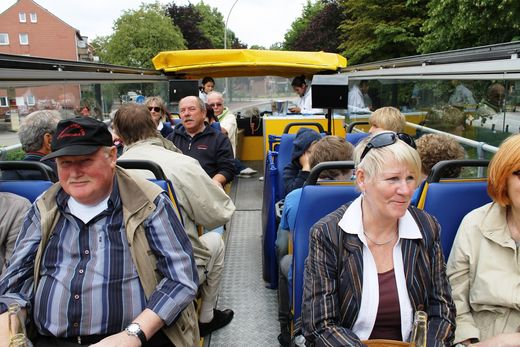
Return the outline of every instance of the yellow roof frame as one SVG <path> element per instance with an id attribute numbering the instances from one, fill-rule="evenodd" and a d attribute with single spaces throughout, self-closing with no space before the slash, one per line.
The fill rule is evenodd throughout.
<path id="1" fill-rule="evenodd" d="M 202 50 L 185 50 L 161 52 L 152 59 L 156 70 L 161 70 L 165 73 L 179 78 L 192 79 L 199 79 L 205 76 L 218 77 L 269 76 L 293 77 L 299 75 L 311 76 L 318 73 L 333 73 L 347 66 L 347 59 L 336 53 L 292 51 L 233 49 L 204 49 Z"/>

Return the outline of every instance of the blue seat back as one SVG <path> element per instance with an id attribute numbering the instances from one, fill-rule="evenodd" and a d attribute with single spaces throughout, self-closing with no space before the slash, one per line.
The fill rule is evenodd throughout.
<path id="1" fill-rule="evenodd" d="M 445 260 L 449 256 L 456 233 L 464 216 L 471 211 L 491 201 L 487 193 L 487 181 L 485 178 L 469 179 L 442 179 L 448 169 L 452 168 L 475 167 L 485 168 L 489 165 L 489 160 L 462 159 L 464 160 L 452 160 L 440 161 L 433 166 L 424 186 L 418 204 L 418 208 L 422 209 L 436 217 L 441 227 L 441 241 Z"/>
<path id="2" fill-rule="evenodd" d="M 268 287 L 273 289 L 277 287 L 278 281 L 278 269 L 276 257 L 276 251 L 275 244 L 277 232 L 276 210 L 275 206 L 278 186 L 277 181 L 278 171 L 276 165 L 277 152 L 269 152 L 267 153 L 264 178 L 263 193 L 262 218 L 262 261 L 263 277 L 264 281 L 268 283 Z"/>
<path id="3" fill-rule="evenodd" d="M 278 171 L 277 182 L 277 191 L 278 195 L 276 200 L 284 199 L 285 195 L 285 187 L 283 177 L 283 172 L 285 167 L 291 162 L 291 158 L 293 149 L 293 144 L 296 134 L 283 134 L 281 137 L 279 147 L 278 145 L 277 167 Z"/>
<path id="4" fill-rule="evenodd" d="M 369 135 L 369 133 L 359 132 L 355 133 L 347 133 L 346 136 L 346 140 L 355 146 L 363 139 Z"/>
<path id="5" fill-rule="evenodd" d="M 441 241 L 444 255 L 446 260 L 449 256 L 454 239 L 459 226 L 464 216 L 471 211 L 491 201 L 491 199 L 487 193 L 487 181 L 469 181 L 471 182 L 458 181 L 438 182 L 426 183 L 423 191 L 421 200 L 424 200 L 424 206 L 419 205 L 424 210 L 435 217 L 438 221 L 441 227 Z"/>
<path id="6" fill-rule="evenodd" d="M 328 214 L 334 211 L 344 204 L 353 200 L 360 194 L 352 183 L 348 185 L 308 185 L 303 187 L 300 203 L 298 208 L 295 229 L 293 235 L 293 301 L 294 319 L 295 321 L 300 317 L 303 291 L 304 264 L 308 254 L 309 246 L 309 239 L 311 227 L 322 218 Z"/>
<path id="7" fill-rule="evenodd" d="M 32 204 L 36 199 L 36 198 L 52 186 L 53 183 L 51 181 L 37 180 L 19 180 L 15 181 L 0 181 L 0 192 L 8 192 L 22 196 L 28 199 Z"/>

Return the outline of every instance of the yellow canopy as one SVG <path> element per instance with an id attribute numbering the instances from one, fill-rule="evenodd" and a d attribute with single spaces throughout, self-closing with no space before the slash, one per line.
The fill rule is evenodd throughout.
<path id="1" fill-rule="evenodd" d="M 237 49 L 206 49 L 202 50 L 191 50 L 169 51 L 159 53 L 152 60 L 156 70 L 160 70 L 180 78 L 193 79 L 198 79 L 205 76 L 218 77 L 263 76 L 270 76 L 292 77 L 303 74 L 308 76 L 321 72 L 335 72 L 347 65 L 346 59 L 340 55 L 332 53 L 318 52 L 287 51 Z"/>

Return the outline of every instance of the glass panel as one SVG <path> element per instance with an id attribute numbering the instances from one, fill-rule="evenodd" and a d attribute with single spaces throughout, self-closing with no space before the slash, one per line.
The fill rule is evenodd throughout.
<path id="1" fill-rule="evenodd" d="M 32 23 L 36 23 L 37 21 L 37 14 L 35 13 L 30 13 L 30 19 Z"/>
<path id="2" fill-rule="evenodd" d="M 19 12 L 19 19 L 20 23 L 25 23 L 26 21 L 26 13 L 24 12 Z"/>
<path id="3" fill-rule="evenodd" d="M 368 81 L 368 88 L 365 93 L 372 103 L 372 110 L 385 106 L 392 106 L 398 108 L 406 117 L 408 122 L 419 123 L 431 128 L 495 146 L 499 146 L 502 141 L 509 135 L 520 132 L 520 80 L 514 80 L 398 80 L 377 79 Z M 350 120 L 361 118 L 367 119 L 369 115 L 358 115 L 350 113 Z M 477 158 L 476 148 L 470 148 L 467 155 L 472 158 Z M 405 130 L 419 136 L 423 133 L 410 127 Z M 361 79 L 354 83 L 362 84 Z M 349 84 L 356 80 L 350 79 Z M 485 157 L 492 157 L 487 153 Z"/>

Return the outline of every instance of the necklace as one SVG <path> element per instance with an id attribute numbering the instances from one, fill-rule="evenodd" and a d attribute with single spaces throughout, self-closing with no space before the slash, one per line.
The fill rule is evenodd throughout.
<path id="1" fill-rule="evenodd" d="M 383 242 L 377 242 L 370 237 L 369 237 L 367 233 L 363 230 L 363 234 L 364 234 L 366 238 L 374 244 L 378 246 L 382 246 L 387 244 L 393 241 L 395 238 L 397 234 L 393 235 L 392 238 L 387 241 Z"/>

